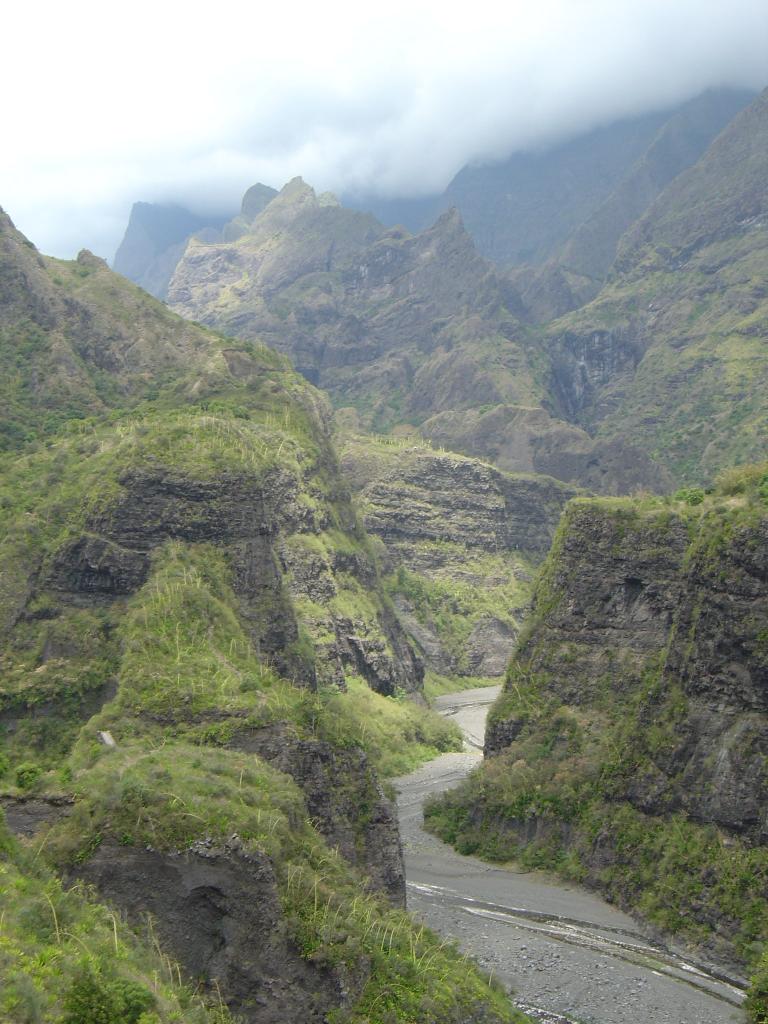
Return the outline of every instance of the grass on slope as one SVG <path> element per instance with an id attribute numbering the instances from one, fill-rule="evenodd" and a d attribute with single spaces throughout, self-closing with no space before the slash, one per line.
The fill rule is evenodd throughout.
<path id="1" fill-rule="evenodd" d="M 64 887 L 33 851 L 12 841 L 0 820 L 0 977 L 0 1019 L 18 1024 L 37 1024 L 54 1020 L 63 1024 L 162 1024 L 224 1024 L 232 1019 L 223 1007 L 206 1005 L 193 986 L 183 983 L 178 965 L 153 944 L 150 932 L 142 936 L 129 929 L 119 916 L 97 901 L 80 885 Z"/>
<path id="2" fill-rule="evenodd" d="M 688 720 L 688 701 L 680 683 L 663 675 L 663 657 L 648 661 L 636 682 L 624 692 L 614 684 L 622 666 L 609 664 L 606 686 L 594 679 L 594 693 L 583 704 L 568 706 L 548 688 L 546 675 L 525 665 L 526 644 L 535 643 L 537 626 L 558 600 L 555 557 L 546 562 L 537 590 L 537 611 L 526 626 L 502 694 L 491 715 L 492 721 L 514 721 L 518 730 L 513 742 L 454 790 L 428 804 L 424 814 L 429 828 L 462 852 L 557 871 L 565 877 L 597 885 L 622 905 L 634 908 L 656 926 L 726 955 L 734 954 L 754 967 L 768 939 L 768 848 L 749 844 L 677 812 L 665 816 L 642 813 L 625 799 L 632 780 L 641 779 L 679 745 L 681 725 Z M 768 465 L 736 469 L 723 475 L 713 493 L 689 487 L 668 498 L 605 499 L 600 502 L 620 515 L 663 525 L 668 509 L 688 518 L 697 557 L 717 569 L 718 554 L 740 527 L 764 523 L 768 506 Z M 763 955 L 750 1003 L 754 1020 L 766 1020 L 766 961 Z M 562 649 L 562 664 L 574 657 L 575 643 Z"/>
<path id="3" fill-rule="evenodd" d="M 117 698 L 86 726 L 65 771 L 37 778 L 32 789 L 65 785 L 77 796 L 73 814 L 48 834 L 44 853 L 58 864 L 77 863 L 106 841 L 164 850 L 184 849 L 198 839 L 224 840 L 235 831 L 248 847 L 268 855 L 277 873 L 280 896 L 294 942 L 307 958 L 356 971 L 361 961 L 371 964 L 371 974 L 356 1005 L 333 1016 L 337 1024 L 387 1024 L 392 1019 L 438 1022 L 467 1018 L 482 1004 L 496 1022 L 522 1020 L 509 1007 L 503 995 L 466 964 L 452 948 L 376 897 L 363 895 L 358 876 L 323 841 L 308 820 L 302 794 L 289 778 L 253 756 L 222 747 L 237 728 L 285 720 L 301 734 L 347 746 L 360 741 L 385 772 L 399 772 L 457 741 L 454 729 L 427 710 L 371 693 L 360 680 L 351 680 L 349 693 L 316 695 L 288 684 L 261 668 L 230 607 L 232 600 L 220 554 L 206 545 L 188 546 L 176 543 L 167 545 L 151 579 L 131 601 L 121 629 L 123 653 Z M 114 751 L 95 743 L 96 728 L 110 728 L 120 747 Z"/>

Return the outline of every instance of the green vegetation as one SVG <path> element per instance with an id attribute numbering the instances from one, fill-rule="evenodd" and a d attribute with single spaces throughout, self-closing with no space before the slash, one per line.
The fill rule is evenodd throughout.
<path id="1" fill-rule="evenodd" d="M 763 954 L 751 979 L 751 987 L 745 1005 L 745 1009 L 751 1024 L 768 1024 L 768 947 Z"/>
<path id="2" fill-rule="evenodd" d="M 525 580 L 516 575 L 509 558 L 493 554 L 481 555 L 445 541 L 441 546 L 434 542 L 431 547 L 451 548 L 449 563 L 444 571 L 430 577 L 412 571 L 401 565 L 394 574 L 384 580 L 390 595 L 404 597 L 413 609 L 418 621 L 434 630 L 455 668 L 457 676 L 469 675 L 467 640 L 478 622 L 488 615 L 504 623 L 513 635 L 519 629 L 519 616 L 530 600 L 530 588 Z M 459 571 L 454 571 L 457 563 L 462 567 Z"/>
<path id="3" fill-rule="evenodd" d="M 425 675 L 424 688 L 424 693 L 428 700 L 432 701 L 442 695 L 465 690 L 499 685 L 499 679 L 495 677 L 451 676 L 443 676 L 428 669 Z"/>
<path id="4" fill-rule="evenodd" d="M 710 624 L 700 638 L 698 626 L 707 587 L 718 593 L 732 584 L 738 591 L 743 552 L 758 551 L 768 515 L 768 464 L 727 471 L 708 492 L 690 488 L 666 498 L 575 500 L 569 504 L 552 551 L 536 583 L 533 612 L 522 633 L 500 697 L 489 716 L 489 737 L 496 737 L 497 751 L 458 788 L 428 804 L 424 811 L 428 828 L 463 852 L 555 871 L 568 878 L 596 885 L 620 905 L 633 908 L 658 927 L 714 952 L 756 965 L 768 939 L 768 850 L 762 845 L 681 811 L 677 789 L 684 763 L 681 745 L 694 741 L 701 706 L 692 704 L 686 673 L 691 672 L 696 686 L 707 669 Z M 660 572 L 692 573 L 693 590 L 684 597 L 667 634 L 660 633 L 657 648 L 621 646 L 621 630 L 631 631 L 631 623 L 618 619 L 615 633 L 604 627 L 606 596 L 589 589 L 597 580 L 610 579 L 615 564 L 621 584 L 636 564 L 655 565 Z M 761 664 L 764 626 L 757 603 L 753 621 L 738 614 L 732 628 L 747 666 Z M 718 751 L 683 784 L 699 800 L 707 800 L 714 784 L 708 775 Z M 753 1020 L 765 1020 L 765 959 L 763 954 L 749 1002 Z M 571 629 L 565 607 L 575 606 L 584 620 L 578 631 Z M 739 741 L 742 757 L 752 741 L 746 717 Z M 645 583 L 674 585 L 662 575 Z M 617 636 L 617 648 L 608 647 L 610 636 Z"/>
<path id="5" fill-rule="evenodd" d="M 41 309 L 65 296 L 56 337 L 20 318 L 0 325 L 0 352 L 14 368 L 0 388 L 10 411 L 0 487 L 0 785 L 9 797 L 49 800 L 72 811 L 18 844 L 0 832 L 1 1016 L 24 1024 L 225 1023 L 220 995 L 210 1009 L 184 982 L 184 969 L 167 958 L 149 924 L 128 925 L 81 886 L 63 890 L 54 872 L 79 869 L 100 849 L 193 852 L 198 842 L 224 845 L 236 830 L 246 850 L 270 860 L 283 917 L 277 930 L 312 964 L 338 972 L 354 998 L 334 1021 L 385 1024 L 394 1019 L 455 1022 L 483 1012 L 489 1021 L 520 1021 L 503 994 L 446 944 L 369 890 L 364 873 L 327 844 L 297 783 L 249 750 L 249 741 L 278 744 L 299 760 L 305 750 L 336 773 L 329 798 L 362 861 L 381 793 L 375 773 L 397 774 L 461 742 L 454 727 L 401 694 L 389 699 L 372 692 L 344 659 L 351 636 L 372 652 L 367 670 L 400 680 L 394 653 L 395 620 L 379 579 L 375 554 L 358 522 L 327 435 L 325 401 L 279 357 L 256 344 L 233 342 L 184 322 L 87 256 L 72 264 L 43 261 L 29 248 L 29 272 Z M 51 419 L 41 422 L 35 410 L 50 399 Z M 93 353 L 121 369 L 106 374 Z M 116 747 L 100 741 L 99 732 L 110 732 Z"/>
<path id="6" fill-rule="evenodd" d="M 203 1001 L 192 986 L 184 983 L 178 965 L 161 952 L 153 940 L 149 924 L 144 934 L 130 930 L 117 914 L 95 901 L 81 884 L 65 888 L 36 854 L 11 840 L 0 822 L 0 974 L 4 979 L 0 992 L 0 1018 L 24 1024 L 55 1020 L 65 1024 L 118 1024 L 128 1020 L 136 1024 L 167 1024 L 184 1021 L 190 1024 L 224 1024 L 231 1019 L 219 1004 L 214 1008 Z"/>
<path id="7" fill-rule="evenodd" d="M 463 745 L 461 733 L 456 725 L 401 695 L 395 699 L 380 696 L 373 691 L 358 677 L 348 676 L 346 682 L 347 692 L 330 695 L 323 701 L 328 724 L 324 726 L 324 733 L 355 742 L 367 752 L 380 775 L 385 778 L 404 774 L 443 752 L 461 750 Z"/>

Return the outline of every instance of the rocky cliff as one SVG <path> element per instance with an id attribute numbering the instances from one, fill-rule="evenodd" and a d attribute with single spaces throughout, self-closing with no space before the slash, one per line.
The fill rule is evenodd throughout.
<path id="1" fill-rule="evenodd" d="M 679 480 L 698 482 L 729 465 L 765 457 L 765 338 L 766 206 L 765 167 L 768 160 L 768 95 L 764 94 L 735 118 L 695 165 L 675 179 L 622 239 L 612 279 L 593 303 L 549 326 L 552 390 L 560 413 L 605 440 L 632 437 Z"/>
<path id="2" fill-rule="evenodd" d="M 113 265 L 115 271 L 133 281 L 154 296 L 163 299 L 167 291 L 168 283 L 190 237 L 195 234 L 216 238 L 228 218 L 197 215 L 179 205 L 136 202 L 132 208 L 125 234 L 115 254 Z"/>
<path id="3" fill-rule="evenodd" d="M 765 923 L 768 904 L 768 779 L 765 768 L 768 740 L 766 634 L 768 615 L 768 474 L 765 467 L 733 473 L 710 498 L 693 489 L 668 502 L 592 501 L 577 499 L 569 505 L 534 596 L 534 608 L 510 665 L 504 690 L 490 717 L 483 772 L 447 810 L 434 809 L 436 825 L 468 845 L 558 867 L 602 888 L 661 927 L 682 932 L 722 956 L 752 959 L 766 938 Z"/>
<path id="4" fill-rule="evenodd" d="M 487 463 L 434 449 L 413 439 L 374 439 L 360 436 L 346 438 L 341 447 L 341 466 L 357 495 L 367 533 L 381 541 L 385 583 L 397 607 L 399 616 L 429 667 L 444 675 L 500 676 L 504 672 L 529 600 L 534 569 L 548 550 L 562 507 L 575 490 L 547 477 L 504 474 Z"/>
<path id="5" fill-rule="evenodd" d="M 355 406 L 362 428 L 382 432 L 411 427 L 436 444 L 495 463 L 507 471 L 542 473 L 601 493 L 666 492 L 676 483 L 709 480 L 722 467 L 764 457 L 764 235 L 765 100 L 726 90 L 706 93 L 678 109 L 612 125 L 543 153 L 515 157 L 501 166 L 465 169 L 450 190 L 468 222 L 452 207 L 414 236 L 400 227 L 386 229 L 369 214 L 341 207 L 331 195 L 318 196 L 298 178 L 276 195 L 257 185 L 246 210 L 220 236 L 191 239 L 178 263 L 167 296 L 176 310 L 237 337 L 262 340 L 288 355 L 301 374 L 328 391 L 336 407 Z M 528 250 L 513 252 L 514 273 L 502 271 L 481 256 L 519 244 Z"/>

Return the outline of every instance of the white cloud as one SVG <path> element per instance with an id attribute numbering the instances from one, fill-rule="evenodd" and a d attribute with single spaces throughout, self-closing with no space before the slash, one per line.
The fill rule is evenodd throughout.
<path id="1" fill-rule="evenodd" d="M 346 0 L 278 5 L 221 0 L 217 3 L 136 0 L 130 6 L 91 0 L 14 5 L 3 17 L 4 55 L 0 64 L 4 152 L 0 168 L 0 202 L 42 250 L 69 257 L 83 244 L 109 256 L 120 238 L 132 200 L 176 199 L 207 210 L 227 210 L 247 186 L 258 179 L 277 186 L 297 173 L 322 189 L 413 195 L 442 189 L 464 162 L 502 157 L 516 149 L 533 147 L 622 116 L 671 105 L 714 85 L 764 86 L 768 80 L 768 4 L 761 0 L 510 0 L 505 3 L 389 2 L 375 10 Z"/>

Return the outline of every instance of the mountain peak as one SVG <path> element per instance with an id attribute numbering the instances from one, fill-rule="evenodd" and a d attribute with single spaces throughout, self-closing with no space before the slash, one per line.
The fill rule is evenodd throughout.
<path id="1" fill-rule="evenodd" d="M 243 196 L 241 207 L 241 215 L 250 221 L 260 214 L 268 204 L 278 193 L 276 189 L 259 182 L 250 187 Z"/>

